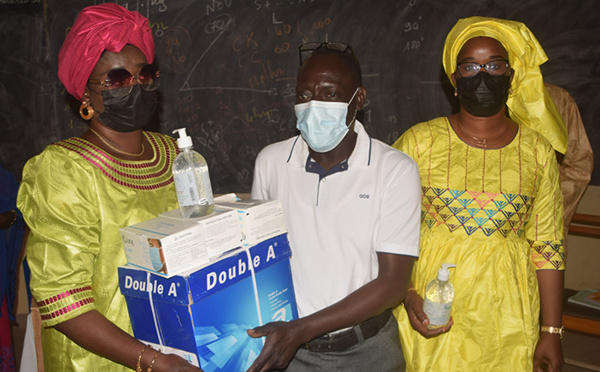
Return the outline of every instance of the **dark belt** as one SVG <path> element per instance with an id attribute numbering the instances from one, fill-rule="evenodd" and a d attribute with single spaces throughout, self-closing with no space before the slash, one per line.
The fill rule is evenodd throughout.
<path id="1" fill-rule="evenodd" d="M 391 308 L 382 313 L 354 326 L 352 328 L 342 332 L 324 335 L 314 339 L 302 346 L 304 348 L 312 352 L 342 352 L 357 344 L 361 341 L 359 337 L 358 332 L 362 333 L 362 339 L 365 340 L 377 335 L 382 328 L 386 325 L 392 315 Z"/>

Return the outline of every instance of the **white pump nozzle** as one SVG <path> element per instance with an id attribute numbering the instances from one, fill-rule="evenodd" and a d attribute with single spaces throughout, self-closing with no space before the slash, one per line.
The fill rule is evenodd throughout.
<path id="1" fill-rule="evenodd" d="M 454 264 L 445 263 L 441 265 L 441 269 L 439 269 L 437 277 L 438 280 L 443 281 L 448 281 L 449 277 L 449 268 L 456 267 L 456 265 Z"/>
<path id="2" fill-rule="evenodd" d="M 179 134 L 179 138 L 177 138 L 177 143 L 179 148 L 182 149 L 188 147 L 192 147 L 193 143 L 191 137 L 186 134 L 186 128 L 177 128 L 179 129 L 175 129 L 172 133 L 174 134 L 177 133 Z"/>

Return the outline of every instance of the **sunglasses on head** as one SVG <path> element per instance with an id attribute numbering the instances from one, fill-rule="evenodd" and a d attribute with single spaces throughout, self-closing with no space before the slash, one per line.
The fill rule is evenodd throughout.
<path id="1" fill-rule="evenodd" d="M 342 53 L 343 53 L 349 50 L 353 55 L 352 47 L 348 44 L 340 42 L 308 42 L 299 45 L 299 49 L 300 65 L 302 65 L 303 61 L 303 53 L 312 52 L 322 47 L 324 47 L 330 50 L 336 51 Z"/>
<path id="2" fill-rule="evenodd" d="M 154 91 L 160 86 L 160 72 L 155 65 L 148 64 L 143 67 L 137 76 L 133 76 L 130 72 L 124 69 L 115 69 L 108 72 L 106 79 L 102 80 L 96 79 L 87 80 L 89 84 L 94 84 L 106 87 L 110 94 L 116 97 L 120 97 L 130 94 L 136 82 L 146 91 Z M 121 88 L 130 88 L 128 89 L 119 89 Z"/>

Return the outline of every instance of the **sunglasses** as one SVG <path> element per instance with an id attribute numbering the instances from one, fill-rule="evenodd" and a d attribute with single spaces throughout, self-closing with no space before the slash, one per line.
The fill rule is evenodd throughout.
<path id="1" fill-rule="evenodd" d="M 146 91 L 153 91 L 159 88 L 160 82 L 160 72 L 155 65 L 148 64 L 143 67 L 137 76 L 133 76 L 130 72 L 124 69 L 116 69 L 109 71 L 105 80 L 93 79 L 88 80 L 88 84 L 96 84 L 108 88 L 109 93 L 115 97 L 121 97 L 130 94 L 136 82 Z M 121 88 L 130 88 L 128 89 L 119 89 Z"/>
<path id="2" fill-rule="evenodd" d="M 300 65 L 302 65 L 303 61 L 303 53 L 312 52 L 322 47 L 324 47 L 330 50 L 336 51 L 342 53 L 343 53 L 349 50 L 353 55 L 352 47 L 348 44 L 340 42 L 308 42 L 299 45 L 299 49 Z"/>

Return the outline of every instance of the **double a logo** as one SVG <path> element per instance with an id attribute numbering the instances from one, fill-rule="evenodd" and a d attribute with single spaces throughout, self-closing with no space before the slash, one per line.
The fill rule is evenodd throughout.
<path id="1" fill-rule="evenodd" d="M 228 281 L 232 281 L 238 276 L 242 275 L 252 266 L 255 271 L 259 271 L 259 266 L 261 266 L 261 258 L 258 254 L 253 256 L 252 258 L 246 257 L 242 254 L 240 258 L 237 259 L 237 264 L 235 263 L 229 267 L 222 268 L 220 271 L 211 271 L 206 276 L 206 290 L 209 291 L 214 288 L 217 284 L 224 286 Z M 276 241 L 274 244 L 269 245 L 266 256 L 266 260 L 267 264 L 271 260 L 277 258 L 274 249 L 277 245 Z"/>

